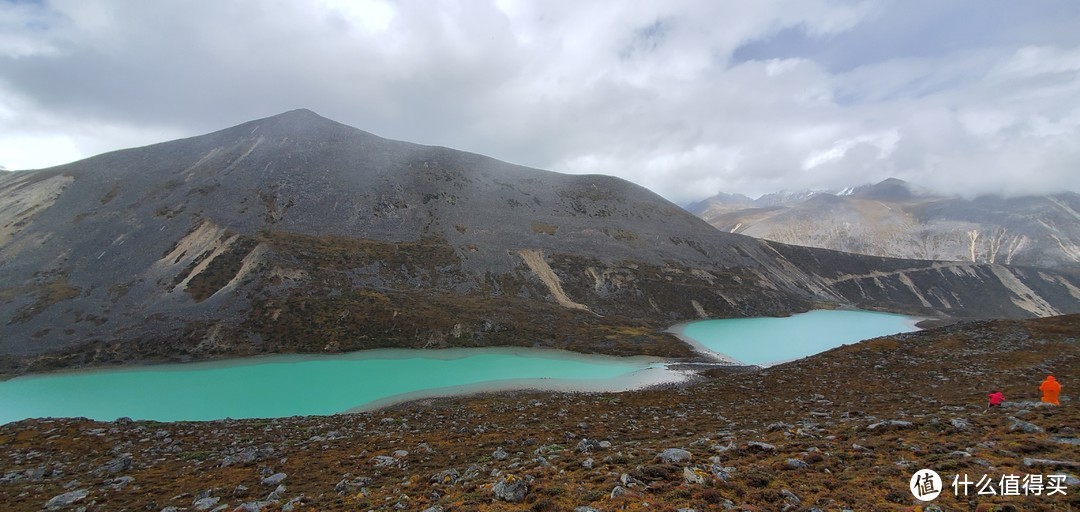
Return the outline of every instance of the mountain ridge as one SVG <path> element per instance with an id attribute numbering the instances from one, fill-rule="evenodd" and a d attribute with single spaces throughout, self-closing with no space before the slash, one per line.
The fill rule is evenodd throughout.
<path id="1" fill-rule="evenodd" d="M 576 176 L 512 165 L 482 155 L 385 139 L 300 109 L 199 136 L 107 153 L 54 168 L 0 175 L 0 371 L 11 373 L 135 361 L 207 359 L 275 352 L 338 352 L 370 348 L 526 345 L 623 355 L 694 356 L 690 349 L 664 331 L 673 323 L 701 318 L 790 314 L 816 307 L 864 307 L 935 317 L 969 318 L 1042 316 L 1077 311 L 1080 277 L 1016 267 L 956 265 L 856 256 L 793 247 L 720 232 L 669 201 L 625 180 L 601 175 Z"/>
<path id="2" fill-rule="evenodd" d="M 1080 266 L 1080 195 L 1070 192 L 1046 195 L 1009 197 L 986 195 L 970 198 L 940 195 L 898 179 L 892 178 L 875 184 L 845 188 L 842 194 L 823 191 L 765 195 L 749 202 L 730 201 L 727 193 L 689 205 L 687 209 L 721 230 L 779 242 L 879 256 L 1025 265 L 1076 271 Z"/>

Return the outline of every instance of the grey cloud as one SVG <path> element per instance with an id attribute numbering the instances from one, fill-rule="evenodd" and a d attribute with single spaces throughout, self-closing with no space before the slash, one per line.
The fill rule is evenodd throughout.
<path id="1" fill-rule="evenodd" d="M 1075 176 L 1080 108 L 1073 101 L 1080 89 L 1080 38 L 1065 28 L 1080 15 L 1074 2 L 1049 2 L 1010 16 L 1004 4 L 952 4 L 881 1 L 853 2 L 658 2 L 633 5 L 604 2 L 394 2 L 385 28 L 330 1 L 119 2 L 101 1 L 0 5 L 0 158 L 7 162 L 29 150 L 3 146 L 16 136 L 63 141 L 88 152 L 154 142 L 164 135 L 191 135 L 299 107 L 384 136 L 478 152 L 515 163 L 566 172 L 614 174 L 646 186 L 682 204 L 719 191 L 759 194 L 779 189 L 841 187 L 891 175 L 952 190 L 979 191 L 1080 189 Z"/>

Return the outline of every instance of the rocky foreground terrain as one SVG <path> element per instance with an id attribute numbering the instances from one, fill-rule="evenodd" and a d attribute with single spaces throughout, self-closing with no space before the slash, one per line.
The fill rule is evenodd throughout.
<path id="1" fill-rule="evenodd" d="M 1080 506 L 1080 401 L 1080 315 L 1033 320 L 976 322 L 872 340 L 758 371 L 709 370 L 698 383 L 618 394 L 518 393 L 422 400 L 375 412 L 319 417 L 169 423 L 67 419 L 26 420 L 0 427 L 0 507 L 4 510 L 464 510 L 924 510 L 1073 510 Z M 909 490 L 911 474 L 924 467 L 940 472 L 946 489 L 932 504 L 920 507 Z M 1059 482 L 1038 495 L 1016 496 L 998 483 L 1031 474 Z M 1060 408 L 1040 404 L 1037 385 L 1050 372 L 1064 384 Z M 974 484 L 965 496 L 952 492 L 954 475 L 976 482 L 986 475 L 999 495 L 978 495 Z M 1001 389 L 1008 400 L 1001 409 L 984 410 L 986 393 Z"/>

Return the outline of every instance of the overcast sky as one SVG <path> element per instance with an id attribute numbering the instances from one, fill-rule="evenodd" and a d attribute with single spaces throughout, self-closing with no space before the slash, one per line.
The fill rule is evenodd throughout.
<path id="1" fill-rule="evenodd" d="M 571 173 L 603 173 L 627 178 L 681 204 L 722 192 L 756 195 L 781 189 L 838 188 L 894 176 L 945 191 L 1027 193 L 1080 189 L 1080 1 L 995 0 L 583 1 L 184 0 L 180 1 L 98 0 L 0 1 L 0 165 L 10 169 L 43 168 L 108 151 L 203 133 L 297 108 L 309 108 L 324 116 L 386 137 L 477 152 L 518 164 Z"/>

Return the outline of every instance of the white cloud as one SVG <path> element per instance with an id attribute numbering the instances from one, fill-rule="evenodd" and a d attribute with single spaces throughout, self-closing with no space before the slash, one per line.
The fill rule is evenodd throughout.
<path id="1" fill-rule="evenodd" d="M 906 16 L 906 4 L 885 0 L 859 2 L 689 1 L 626 3 L 515 0 L 440 2 L 364 0 L 179 2 L 64 1 L 0 4 L 0 114 L 0 160 L 10 168 L 62 163 L 64 159 L 206 131 L 300 107 L 384 136 L 478 152 L 516 163 L 567 172 L 614 174 L 646 186 L 680 203 L 719 191 L 758 194 L 780 189 L 838 187 L 894 176 L 954 190 L 985 191 L 1077 189 L 1080 64 L 1080 41 L 1020 24 L 997 40 L 983 32 L 968 45 L 934 47 L 920 23 L 959 24 L 955 8 L 922 3 L 920 16 Z M 804 32 L 824 53 L 738 61 L 732 57 L 742 46 L 779 37 L 786 29 Z M 858 42 L 870 26 L 912 36 L 911 46 L 930 48 L 917 56 L 884 54 Z M 839 53 L 857 66 L 837 71 L 825 61 Z M 1053 23 L 1068 25 L 1059 12 Z"/>

